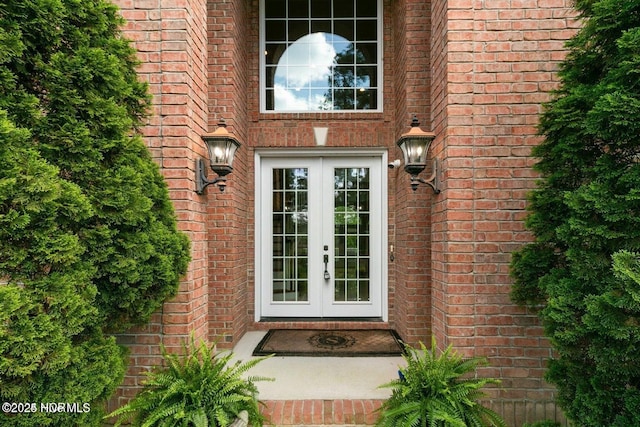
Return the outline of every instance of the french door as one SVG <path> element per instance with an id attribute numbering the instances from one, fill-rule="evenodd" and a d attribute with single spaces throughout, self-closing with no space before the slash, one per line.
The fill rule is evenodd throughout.
<path id="1" fill-rule="evenodd" d="M 260 270 L 257 279 L 262 317 L 382 317 L 383 275 L 383 251 L 382 162 L 380 157 L 305 157 L 299 158 L 264 158 L 260 163 L 260 199 L 259 203 L 260 237 Z"/>

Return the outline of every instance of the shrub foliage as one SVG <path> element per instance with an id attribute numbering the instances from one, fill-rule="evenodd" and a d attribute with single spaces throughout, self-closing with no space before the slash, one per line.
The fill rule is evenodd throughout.
<path id="1" fill-rule="evenodd" d="M 638 302 L 638 253 L 640 249 L 640 48 L 640 0 L 577 0 L 576 4 L 585 26 L 568 44 L 570 52 L 560 71 L 562 86 L 542 114 L 540 129 L 545 141 L 533 150 L 539 161 L 536 166 L 542 177 L 532 195 L 527 225 L 534 232 L 535 240 L 513 255 L 512 272 L 515 279 L 513 300 L 538 308 L 547 334 L 558 355 L 549 363 L 548 379 L 558 387 L 560 403 L 572 419 L 584 426 L 619 426 L 640 425 L 640 306 Z"/>
<path id="2" fill-rule="evenodd" d="M 176 291 L 180 276 L 185 273 L 190 254 L 187 236 L 177 231 L 175 217 L 163 178 L 136 131 L 148 110 L 147 86 L 137 80 L 135 52 L 118 30 L 122 22 L 115 7 L 104 0 L 13 0 L 0 3 L 0 396 L 2 401 L 25 402 L 86 402 L 92 405 L 89 413 L 0 416 L 0 425 L 67 426 L 100 424 L 100 402 L 110 395 L 124 374 L 124 353 L 107 334 L 147 321 L 151 313 Z"/>

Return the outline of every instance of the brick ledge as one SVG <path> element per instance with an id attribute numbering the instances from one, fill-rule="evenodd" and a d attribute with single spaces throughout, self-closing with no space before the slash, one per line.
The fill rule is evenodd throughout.
<path id="1" fill-rule="evenodd" d="M 264 401 L 263 413 L 267 419 L 267 423 L 276 426 L 358 426 L 375 425 L 378 418 L 377 410 L 385 400 L 377 399 L 344 399 L 332 400 L 310 399 L 308 400 L 272 400 Z"/>

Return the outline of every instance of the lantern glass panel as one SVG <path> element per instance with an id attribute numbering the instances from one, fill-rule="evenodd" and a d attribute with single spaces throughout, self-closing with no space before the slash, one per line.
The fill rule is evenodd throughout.
<path id="1" fill-rule="evenodd" d="M 211 167 L 215 169 L 216 166 L 221 165 L 232 167 L 235 152 L 239 146 L 237 142 L 230 138 L 213 138 L 207 140 Z"/>
<path id="2" fill-rule="evenodd" d="M 420 138 L 410 137 L 403 140 L 400 147 L 404 155 L 405 165 L 426 165 L 427 158 L 428 144 L 429 140 L 425 138 Z"/>

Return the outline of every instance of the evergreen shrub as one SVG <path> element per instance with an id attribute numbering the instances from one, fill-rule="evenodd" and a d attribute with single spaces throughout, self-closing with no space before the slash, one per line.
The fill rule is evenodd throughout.
<path id="1" fill-rule="evenodd" d="M 546 421 L 542 421 L 536 422 L 532 424 L 524 424 L 523 427 L 561 427 L 561 424 L 557 422 L 549 420 L 544 420 Z"/>
<path id="2" fill-rule="evenodd" d="M 185 273 L 189 259 L 188 237 L 177 230 L 175 216 L 162 175 L 138 135 L 150 103 L 146 85 L 137 79 L 135 52 L 118 28 L 124 23 L 115 6 L 104 0 L 11 0 L 0 4 L 0 399 L 4 402 L 50 402 L 89 403 L 91 410 L 85 413 L 45 413 L 0 415 L 0 426 L 100 426 L 104 402 L 120 383 L 125 372 L 125 353 L 109 334 L 146 322 L 163 301 L 176 293 L 180 276 Z"/>
<path id="3" fill-rule="evenodd" d="M 527 225 L 536 239 L 514 254 L 512 264 L 514 281 L 513 300 L 537 308 L 556 355 L 550 362 L 547 377 L 558 388 L 558 400 L 569 418 L 581 426 L 623 426 L 640 425 L 640 308 L 638 304 L 638 253 L 640 249 L 640 77 L 640 0 L 577 0 L 576 4 L 584 26 L 568 44 L 569 53 L 560 71 L 561 85 L 541 117 L 540 131 L 545 140 L 532 151 L 539 160 L 535 167 L 542 177 L 532 194 Z"/>

